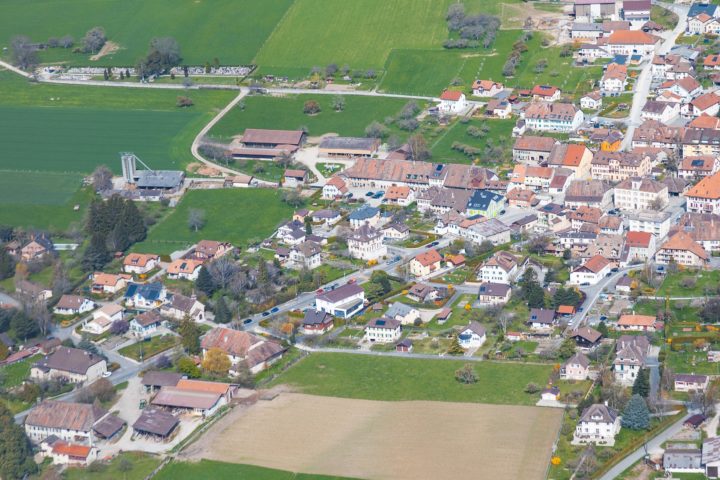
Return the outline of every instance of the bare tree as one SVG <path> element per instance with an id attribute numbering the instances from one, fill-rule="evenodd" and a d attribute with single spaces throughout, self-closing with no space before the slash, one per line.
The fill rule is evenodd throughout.
<path id="1" fill-rule="evenodd" d="M 506 335 L 508 326 L 511 324 L 511 318 L 508 314 L 504 312 L 499 312 L 495 317 L 496 321 L 498 325 L 501 329 L 504 335 Z"/>
<path id="2" fill-rule="evenodd" d="M 717 387 L 710 385 L 703 391 L 698 392 L 692 395 L 691 400 L 691 404 L 702 411 L 703 415 L 708 416 L 714 414 L 715 404 L 718 400 L 718 392 Z"/>
<path id="3" fill-rule="evenodd" d="M 212 278 L 214 283 L 224 290 L 232 281 L 239 271 L 239 266 L 231 259 L 227 256 L 223 256 L 207 265 L 208 271 Z"/>
<path id="4" fill-rule="evenodd" d="M 656 197 L 651 203 L 650 201 L 649 207 L 651 210 L 660 211 L 664 208 L 665 208 L 665 203 L 663 199 L 659 197 Z"/>
<path id="5" fill-rule="evenodd" d="M 94 27 L 88 31 L 82 40 L 83 50 L 86 53 L 91 53 L 96 54 L 103 47 L 107 40 L 105 32 L 102 27 Z"/>
<path id="6" fill-rule="evenodd" d="M 112 179 L 113 175 L 111 170 L 105 165 L 101 165 L 96 167 L 92 174 L 92 178 L 93 186 L 96 192 L 101 192 L 113 189 L 112 188 Z"/>
<path id="7" fill-rule="evenodd" d="M 36 47 L 34 46 L 29 38 L 25 36 L 16 36 L 11 41 L 11 47 L 13 62 L 20 68 L 24 70 L 30 70 L 38 64 L 38 56 Z"/>
<path id="8" fill-rule="evenodd" d="M 40 300 L 35 302 L 30 305 L 30 316 L 37 322 L 40 332 L 43 336 L 47 335 L 50 325 L 52 321 L 52 318 L 48 310 L 47 304 L 45 300 Z"/>
<path id="9" fill-rule="evenodd" d="M 410 158 L 411 160 L 420 161 L 424 161 L 429 159 L 431 155 L 430 151 L 425 140 L 423 136 L 418 134 L 419 135 L 414 135 L 408 138 L 408 143 Z"/>
<path id="10" fill-rule="evenodd" d="M 188 217 L 188 226 L 196 232 L 203 228 L 206 223 L 206 212 L 201 209 L 190 209 Z"/>

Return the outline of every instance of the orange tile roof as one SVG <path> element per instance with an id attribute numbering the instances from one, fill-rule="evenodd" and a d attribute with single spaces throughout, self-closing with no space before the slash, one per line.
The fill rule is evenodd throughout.
<path id="1" fill-rule="evenodd" d="M 618 321 L 618 325 L 623 326 L 651 326 L 655 324 L 656 318 L 655 316 L 630 314 L 632 315 L 622 315 Z"/>
<path id="2" fill-rule="evenodd" d="M 462 93 L 463 92 L 457 91 L 446 90 L 440 96 L 441 100 L 458 101 L 461 99 Z"/>
<path id="3" fill-rule="evenodd" d="M 157 255 L 151 254 L 131 253 L 124 258 L 123 264 L 126 266 L 138 266 L 142 267 L 146 266 L 149 261 L 153 260 L 157 261 L 160 257 Z"/>
<path id="4" fill-rule="evenodd" d="M 652 238 L 652 234 L 648 232 L 633 231 L 629 231 L 626 236 L 626 244 L 631 247 L 646 247 L 649 245 Z"/>
<path id="5" fill-rule="evenodd" d="M 192 274 L 198 267 L 202 266 L 204 262 L 200 260 L 186 259 L 177 259 L 170 264 L 167 269 L 167 273 L 176 275 L 181 273 L 188 274 Z"/>
<path id="6" fill-rule="evenodd" d="M 552 97 L 560 89 L 556 86 L 540 85 L 535 85 L 531 92 L 532 95 Z"/>
<path id="7" fill-rule="evenodd" d="M 407 186 L 390 186 L 385 194 L 385 198 L 389 200 L 407 199 L 410 193 L 410 188 Z"/>
<path id="8" fill-rule="evenodd" d="M 494 87 L 497 86 L 501 88 L 502 88 L 502 84 L 500 83 L 489 80 L 475 80 L 473 83 L 472 87 L 474 90 L 480 88 L 484 90 L 490 90 Z"/>
<path id="9" fill-rule="evenodd" d="M 414 259 L 418 262 L 423 266 L 428 266 L 436 263 L 441 261 L 442 259 L 439 253 L 434 249 L 429 250 L 429 251 L 418 254 Z"/>
<path id="10" fill-rule="evenodd" d="M 230 387 L 230 384 L 198 380 L 182 379 L 177 382 L 176 388 L 183 390 L 220 394 L 224 395 Z"/>
<path id="11" fill-rule="evenodd" d="M 652 45 L 656 43 L 656 39 L 650 35 L 639 30 L 617 30 L 608 37 L 608 43 L 618 45 L 622 44 L 627 45 L 635 45 L 639 44 L 646 45 Z"/>
<path id="12" fill-rule="evenodd" d="M 579 166 L 585 153 L 587 149 L 585 145 L 579 144 L 569 144 L 567 147 L 564 159 L 563 160 L 563 165 L 572 167 Z"/>
<path id="13" fill-rule="evenodd" d="M 57 441 L 52 448 L 53 453 L 66 455 L 74 457 L 85 458 L 88 456 L 91 451 L 92 447 L 83 445 L 75 444 L 69 444 L 61 441 Z"/>
<path id="14" fill-rule="evenodd" d="M 557 309 L 557 313 L 562 314 L 574 314 L 575 312 L 575 307 L 571 305 L 559 305 Z"/>
<path id="15" fill-rule="evenodd" d="M 720 102 L 720 97 L 715 94 L 711 92 L 699 96 L 692 100 L 691 104 L 701 110 L 705 110 L 714 105 Z"/>
<path id="16" fill-rule="evenodd" d="M 720 118 L 712 116 L 706 114 L 702 114 L 691 121 L 688 127 L 692 128 L 709 129 L 720 129 Z"/>
<path id="17" fill-rule="evenodd" d="M 595 255 L 586 261 L 580 268 L 585 268 L 595 273 L 599 272 L 608 265 L 610 264 L 610 261 L 601 255 Z"/>
<path id="18" fill-rule="evenodd" d="M 683 231 L 679 231 L 661 246 L 661 249 L 690 251 L 700 258 L 703 259 L 707 259 L 708 255 L 704 248 L 696 242 L 693 239 L 689 234 Z"/>
<path id="19" fill-rule="evenodd" d="M 706 56 L 703 62 L 704 66 L 720 66 L 720 55 L 714 54 Z"/>
<path id="20" fill-rule="evenodd" d="M 686 193 L 686 197 L 692 197 L 706 199 L 720 199 L 720 172 L 715 173 L 715 174 L 705 177 L 701 180 Z"/>
<path id="21" fill-rule="evenodd" d="M 110 286 L 115 286 L 122 279 L 128 279 L 133 278 L 129 275 L 118 275 L 101 272 L 95 272 L 93 275 L 93 283 L 97 285 Z"/>

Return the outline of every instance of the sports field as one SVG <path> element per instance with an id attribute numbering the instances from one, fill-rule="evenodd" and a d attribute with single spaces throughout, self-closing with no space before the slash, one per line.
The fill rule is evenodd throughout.
<path id="1" fill-rule="evenodd" d="M 458 479 L 544 479 L 551 448 L 561 421 L 563 410 L 547 408 L 419 401 L 415 402 L 389 402 L 332 398 L 298 394 L 283 393 L 271 401 L 262 401 L 246 410 L 239 409 L 214 427 L 182 454 L 187 458 L 200 458 L 257 465 L 290 471 L 378 479 L 413 480 L 449 478 Z"/>
<path id="2" fill-rule="evenodd" d="M 87 30 L 99 25 L 105 29 L 108 39 L 120 45 L 120 50 L 91 63 L 101 65 L 134 65 L 139 58 L 147 52 L 150 40 L 155 37 L 172 36 L 179 42 L 185 64 L 203 64 L 217 57 L 224 65 L 249 64 L 294 0 L 95 0 L 44 0 L 29 2 L 22 0 L 7 0 L 2 3 L 0 19 L 0 45 L 7 45 L 14 35 L 28 35 L 33 41 L 42 42 L 52 36 L 59 37 L 69 34 L 79 41 Z M 70 53 L 69 49 L 52 49 L 42 56 L 46 61 L 67 60 L 72 64 L 89 65 L 88 55 Z"/>
<path id="3" fill-rule="evenodd" d="M 545 386 L 553 366 L 487 362 L 472 363 L 479 379 L 478 383 L 467 385 L 455 381 L 454 372 L 467 362 L 460 360 L 431 360 L 330 353 L 314 353 L 295 365 L 275 380 L 274 384 L 286 384 L 310 394 L 363 399 L 395 401 L 422 400 L 500 404 L 534 405 L 540 396 L 527 394 L 523 391 L 528 383 L 533 382 L 540 386 Z"/>
<path id="4" fill-rule="evenodd" d="M 133 247 L 134 251 L 166 254 L 186 247 L 200 240 L 205 239 L 230 242 L 239 247 L 245 246 L 250 241 L 259 241 L 271 234 L 283 219 L 289 219 L 294 209 L 282 202 L 280 192 L 275 189 L 222 189 L 220 190 L 193 190 L 188 192 L 168 217 L 150 230 L 147 240 Z M 187 226 L 190 209 L 199 209 L 206 213 L 206 225 L 196 233 Z"/>
<path id="5" fill-rule="evenodd" d="M 268 96 L 250 96 L 243 100 L 244 108 L 237 106 L 218 122 L 210 132 L 211 137 L 226 139 L 242 133 L 247 128 L 284 129 L 298 129 L 306 126 L 310 135 L 317 136 L 331 132 L 346 136 L 364 136 L 364 129 L 374 121 L 382 122 L 386 117 L 397 115 L 408 100 L 402 99 L 344 95 L 345 107 L 342 112 L 335 112 L 332 107 L 333 95 L 308 95 Z M 321 105 L 321 112 L 315 115 L 307 115 L 303 113 L 303 104 L 309 100 L 315 100 Z"/>

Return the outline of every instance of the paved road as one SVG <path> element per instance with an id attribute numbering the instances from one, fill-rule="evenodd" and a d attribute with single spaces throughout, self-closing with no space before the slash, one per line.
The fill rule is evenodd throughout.
<path id="1" fill-rule="evenodd" d="M 20 75 L 24 77 L 29 78 L 33 75 L 20 69 L 6 62 L 0 60 L 0 67 L 2 67 Z"/>
<path id="2" fill-rule="evenodd" d="M 624 471 L 645 456 L 645 448 L 642 446 L 626 457 L 619 463 L 598 480 L 611 480 L 617 477 Z M 689 413 L 657 436 L 647 442 L 647 450 L 650 451 L 660 448 L 661 445 L 678 433 L 683 429 L 683 423 L 692 415 Z"/>

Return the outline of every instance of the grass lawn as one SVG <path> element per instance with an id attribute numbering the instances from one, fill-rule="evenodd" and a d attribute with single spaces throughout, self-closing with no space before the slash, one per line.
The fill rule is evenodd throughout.
<path id="1" fill-rule="evenodd" d="M 674 325 L 677 321 L 684 322 L 700 322 L 702 321 L 699 315 L 700 308 L 691 306 L 689 301 L 670 301 L 669 306 Z M 635 304 L 634 309 L 638 314 L 655 315 L 665 310 L 665 301 L 640 301 Z M 678 332 L 677 335 L 686 336 L 688 333 Z"/>
<path id="2" fill-rule="evenodd" d="M 226 463 L 202 459 L 198 462 L 171 462 L 154 477 L 158 480 L 193 480 L 199 478 L 210 478 L 214 480 L 310 480 L 314 479 L 321 480 L 341 480 L 348 477 L 342 477 L 296 473 L 250 465 Z"/>
<path id="3" fill-rule="evenodd" d="M 522 391 L 529 382 L 545 385 L 553 366 L 528 365 L 505 363 L 481 362 L 472 364 L 479 377 L 479 383 L 464 386 L 455 380 L 453 373 L 467 362 L 460 360 L 426 360 L 367 356 L 363 355 L 314 353 L 291 368 L 277 379 L 274 384 L 284 383 L 299 387 L 304 393 L 340 397 L 391 401 L 422 400 L 532 405 L 537 401 L 537 395 L 530 395 Z"/>
<path id="4" fill-rule="evenodd" d="M 272 189 L 223 189 L 221 190 L 194 190 L 187 193 L 173 212 L 160 223 L 150 230 L 148 239 L 133 248 L 137 251 L 164 254 L 180 249 L 203 239 L 232 242 L 235 246 L 245 246 L 251 241 L 259 241 L 271 234 L 281 221 L 291 216 L 293 208 L 282 202 L 279 191 Z M 206 213 L 206 225 L 197 232 L 190 229 L 187 223 L 190 209 L 200 209 Z M 257 208 L 262 208 L 262 215 L 257 214 Z"/>
<path id="5" fill-rule="evenodd" d="M 675 28 L 679 20 L 678 16 L 673 12 L 659 5 L 652 5 L 650 15 L 651 20 L 659 24 L 669 31 Z"/>
<path id="6" fill-rule="evenodd" d="M 124 452 L 115 457 L 110 462 L 102 462 L 102 467 L 97 471 L 91 471 L 86 468 L 71 467 L 64 471 L 63 476 L 64 480 L 97 480 L 115 478 L 125 480 L 143 480 L 162 462 L 159 457 L 146 454 L 142 452 Z M 129 461 L 132 467 L 129 471 L 123 471 L 118 467 L 123 459 Z"/>
<path id="7" fill-rule="evenodd" d="M 397 115 L 408 101 L 403 99 L 345 96 L 345 109 L 341 112 L 335 112 L 332 107 L 333 96 L 308 94 L 278 97 L 268 96 L 250 96 L 243 101 L 244 108 L 237 106 L 226 115 L 208 134 L 212 137 L 227 139 L 242 133 L 247 128 L 284 129 L 296 129 L 306 126 L 311 136 L 317 136 L 327 133 L 336 133 L 343 136 L 364 136 L 365 128 L 374 121 L 382 122 L 386 117 Z M 304 103 L 309 100 L 315 100 L 321 105 L 321 113 L 310 116 L 303 113 Z"/>
<path id="8" fill-rule="evenodd" d="M 452 149 L 452 145 L 456 142 L 481 149 L 481 153 L 476 157 L 482 160 L 487 158 L 482 152 L 490 142 L 494 145 L 507 144 L 510 148 L 512 144 L 512 130 L 516 122 L 512 119 L 474 119 L 467 122 L 456 122 L 431 145 L 432 158 L 434 162 L 471 163 L 474 159 L 459 151 Z M 488 132 L 482 137 L 473 137 L 467 134 L 468 127 L 489 128 Z"/>
<path id="9" fill-rule="evenodd" d="M 177 39 L 180 45 L 184 64 L 201 65 L 217 57 L 223 65 L 249 64 L 291 4 L 293 0 L 215 0 L 209 3 L 192 0 L 106 0 L 99 2 L 92 0 L 55 0 L 51 2 L 26 2 L 22 0 L 3 1 L 3 14 L 0 20 L 1 43 L 6 46 L 13 36 L 23 34 L 38 42 L 44 42 L 50 37 L 61 37 L 68 34 L 73 36 L 77 45 L 87 30 L 95 26 L 103 26 L 109 40 L 118 43 L 121 48 L 115 53 L 91 62 L 88 54 L 72 54 L 70 49 L 50 49 L 40 57 L 45 61 L 65 60 L 73 64 L 88 65 L 134 65 L 139 57 L 146 54 L 150 40 L 155 37 L 171 36 Z"/>
<path id="10" fill-rule="evenodd" d="M 683 297 L 700 296 L 704 295 L 707 288 L 713 295 L 717 290 L 718 284 L 720 284 L 720 271 L 716 270 L 710 271 L 685 271 L 677 272 L 666 275 L 664 280 L 657 292 L 657 296 Z M 695 279 L 695 285 L 682 286 L 682 281 L 688 279 Z"/>
<path id="11" fill-rule="evenodd" d="M 674 373 L 689 373 L 715 375 L 720 375 L 720 363 L 712 363 L 707 361 L 707 352 L 699 352 L 671 351 L 668 347 L 665 363 Z"/>
<path id="12" fill-rule="evenodd" d="M 24 360 L 0 368 L 0 375 L 2 378 L 2 388 L 11 388 L 19 385 L 28 378 L 32 365 L 42 357 L 41 355 L 36 355 Z"/>
<path id="13" fill-rule="evenodd" d="M 468 61 L 468 55 L 482 55 L 486 53 L 466 53 L 456 50 L 392 50 L 386 65 L 386 71 L 379 85 L 381 91 L 414 95 L 433 96 L 439 96 L 443 89 L 448 88 L 451 84 L 452 80 L 459 76 Z"/>
<path id="14" fill-rule="evenodd" d="M 152 337 L 147 341 L 142 340 L 128 346 L 124 347 L 118 351 L 122 355 L 131 358 L 137 361 L 142 361 L 165 351 L 175 346 L 179 341 L 179 337 L 172 335 L 159 335 Z"/>

